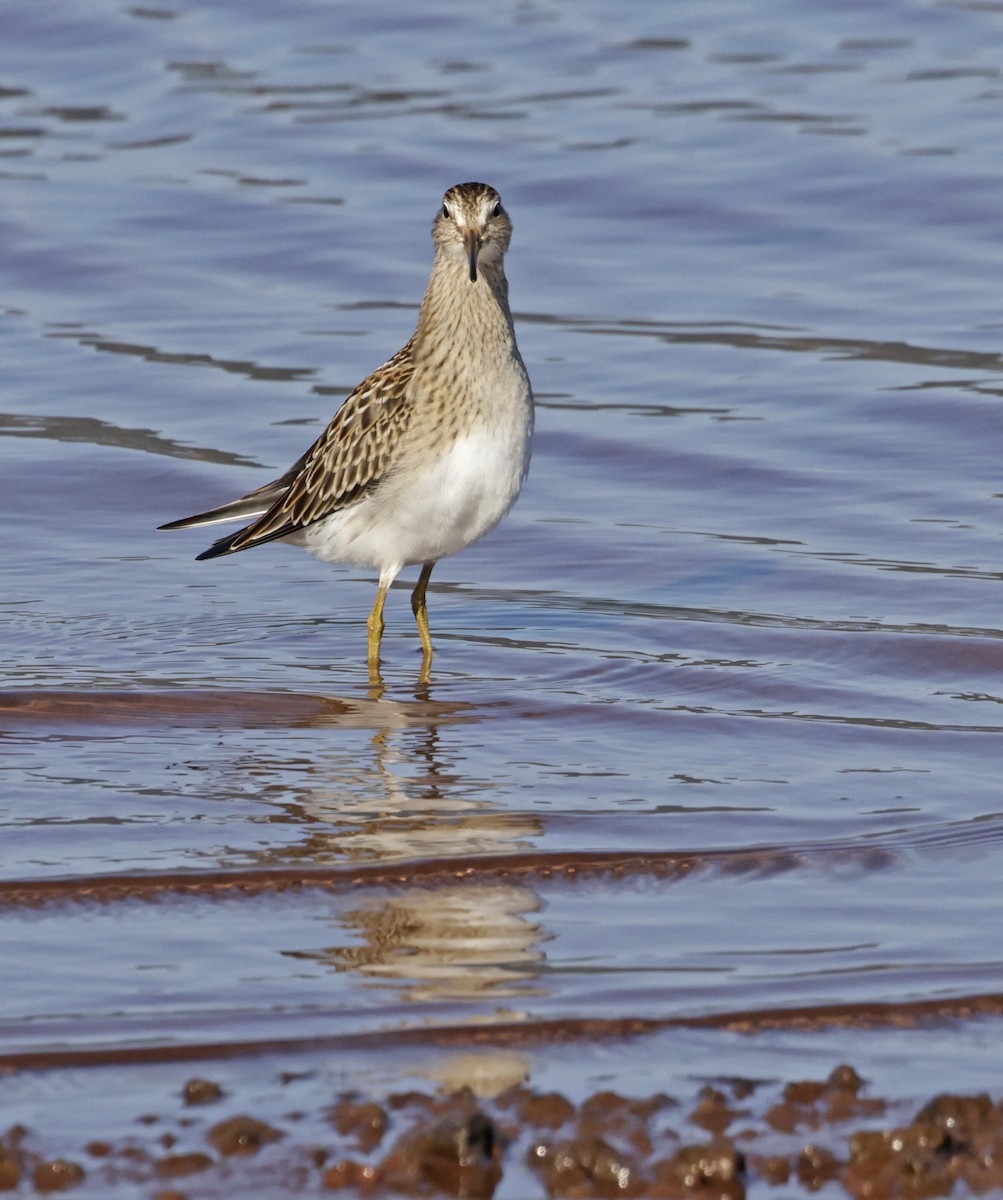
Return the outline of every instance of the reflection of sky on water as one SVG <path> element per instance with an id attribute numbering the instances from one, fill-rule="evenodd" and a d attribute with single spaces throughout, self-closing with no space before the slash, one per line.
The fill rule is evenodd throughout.
<path id="1" fill-rule="evenodd" d="M 307 1031 L 498 1019 L 496 1008 L 531 1024 L 553 1013 L 718 1011 L 732 1006 L 989 991 L 997 986 L 999 574 L 999 16 L 989 4 L 741 5 L 612 6 L 609 0 L 401 12 L 380 0 L 274 5 L 214 0 L 181 11 L 97 2 L 82 10 L 11 0 L 0 45 L 1 336 L 4 344 L 1 631 L 7 688 L 68 689 L 105 707 L 104 724 L 0 724 L 0 829 L 7 877 L 177 870 L 345 868 L 442 859 L 471 865 L 461 885 L 179 900 L 4 915 L 12 1035 L 25 1039 L 251 1036 L 284 1019 Z M 510 274 L 521 347 L 540 399 L 535 461 L 521 503 L 489 539 L 436 569 L 430 601 L 438 654 L 428 696 L 417 695 L 418 647 L 404 589 L 389 598 L 384 695 L 368 695 L 362 658 L 373 580 L 279 547 L 216 565 L 193 563 L 197 540 L 152 533 L 157 524 L 260 484 L 298 457 L 345 392 L 408 337 L 431 260 L 427 228 L 444 187 L 479 175 L 500 187 L 516 223 Z M 735 876 L 709 869 L 681 881 L 477 879 L 485 856 L 838 845 L 896 846 L 896 854 Z M 178 692 L 331 698 L 343 707 L 255 723 L 253 699 L 217 721 L 130 720 L 111 696 Z M 772 1072 L 767 1049 L 704 1034 L 673 1060 L 692 1070 L 727 1047 L 736 1071 Z M 953 1083 L 984 1079 L 984 1055 L 958 1034 Z M 847 1044 L 794 1042 L 796 1055 L 849 1053 Z M 931 1061 L 946 1049 L 926 1043 L 895 1061 Z M 885 1061 L 861 1039 L 863 1074 Z"/>

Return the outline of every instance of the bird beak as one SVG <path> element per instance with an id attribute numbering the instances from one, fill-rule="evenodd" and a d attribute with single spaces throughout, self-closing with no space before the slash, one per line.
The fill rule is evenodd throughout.
<path id="1" fill-rule="evenodd" d="M 477 260 L 481 244 L 481 240 L 477 231 L 469 228 L 464 235 L 464 244 L 469 264 L 469 277 L 471 282 L 475 282 L 477 278 Z"/>

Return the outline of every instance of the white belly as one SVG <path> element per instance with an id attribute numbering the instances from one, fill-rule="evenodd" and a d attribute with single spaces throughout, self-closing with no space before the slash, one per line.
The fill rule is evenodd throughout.
<path id="1" fill-rule="evenodd" d="M 415 455 L 407 456 L 369 497 L 311 525 L 292 538 L 322 560 L 372 566 L 384 571 L 410 564 L 433 562 L 459 551 L 486 534 L 499 522 L 517 498 L 528 464 L 530 427 L 515 430 L 477 429 L 463 433 L 433 461 L 421 462 Z"/>

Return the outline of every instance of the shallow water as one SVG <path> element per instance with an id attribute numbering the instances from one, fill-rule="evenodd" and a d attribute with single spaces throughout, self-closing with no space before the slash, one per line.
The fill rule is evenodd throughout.
<path id="1" fill-rule="evenodd" d="M 62 1082 L 28 1071 L 7 1085 L 11 1117 L 32 1125 L 84 1086 L 72 1056 L 247 1047 L 227 1069 L 267 1107 L 274 1054 L 375 1089 L 443 1069 L 435 1048 L 393 1047 L 397 1031 L 583 1019 L 672 1021 L 718 1014 L 998 996 L 1003 993 L 1000 548 L 1001 9 L 991 4 L 703 4 L 519 3 L 469 11 L 435 0 L 410 16 L 383 2 L 68 7 L 12 1 L 0 41 L 0 298 L 4 369 L 2 798 L 5 985 L 0 990 L 0 1061 L 68 1068 Z M 155 526 L 266 482 L 298 456 L 349 389 L 409 336 L 432 256 L 427 231 L 443 189 L 467 177 L 497 185 L 516 223 L 508 270 L 521 347 L 539 399 L 533 468 L 519 505 L 489 538 L 437 568 L 428 596 L 438 656 L 426 687 L 404 581 L 389 601 L 383 687 L 371 688 L 362 661 L 373 580 L 282 547 L 196 564 L 205 536 L 155 534 Z M 504 1066 L 541 1086 L 654 1090 L 684 1078 L 830 1068 L 843 1057 L 894 1093 L 984 1086 L 996 1016 L 940 1029 L 730 1032 L 668 1028 L 626 1045 L 586 1039 L 570 1055 L 544 1036 Z M 187 1067 L 118 1066 L 104 1119 L 114 1122 Z M 330 1051 L 323 1039 L 380 1034 L 385 1048 Z"/>

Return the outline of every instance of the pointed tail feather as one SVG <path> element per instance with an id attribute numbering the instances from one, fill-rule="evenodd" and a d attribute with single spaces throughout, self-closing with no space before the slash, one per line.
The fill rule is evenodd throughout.
<path id="1" fill-rule="evenodd" d="M 175 530 L 192 528 L 238 520 L 248 521 L 263 515 L 271 504 L 261 496 L 254 495 L 245 497 L 199 514 L 165 523 L 157 528 L 161 530 Z"/>
<path id="2" fill-rule="evenodd" d="M 284 496 L 290 485 L 302 468 L 308 457 L 305 453 L 284 475 L 235 500 L 205 512 L 163 524 L 157 528 L 164 531 L 187 529 L 234 521 L 246 522 L 244 527 L 212 544 L 206 551 L 197 556 L 197 560 L 212 558 L 246 548 L 246 546 L 278 539 L 290 532 L 291 527 L 277 528 L 268 535 L 237 544 L 257 519 L 265 515 Z"/>
<path id="3" fill-rule="evenodd" d="M 172 521 L 158 527 L 158 529 L 168 531 L 195 528 L 233 521 L 252 521 L 268 511 L 269 505 L 260 495 L 252 494 L 214 509 L 190 517 Z M 228 536 L 218 540 L 202 553 L 196 556 L 197 560 L 207 559 L 232 552 L 233 543 L 246 532 L 246 525 Z"/>
<path id="4" fill-rule="evenodd" d="M 197 561 L 208 559 L 235 552 L 252 546 L 279 539 L 289 534 L 294 527 L 284 524 L 264 535 L 248 536 L 255 526 L 255 519 L 270 511 L 267 506 L 261 507 L 260 498 L 256 504 L 249 504 L 250 496 L 205 513 L 167 523 L 157 528 L 161 530 L 174 530 L 194 528 L 236 520 L 251 521 L 232 533 L 212 543 L 209 548 L 195 557 Z"/>
<path id="5" fill-rule="evenodd" d="M 219 539 L 213 543 L 204 551 L 196 556 L 196 561 L 201 561 L 212 558 L 231 553 L 233 544 L 241 535 L 245 529 L 241 529 L 223 538 Z"/>

